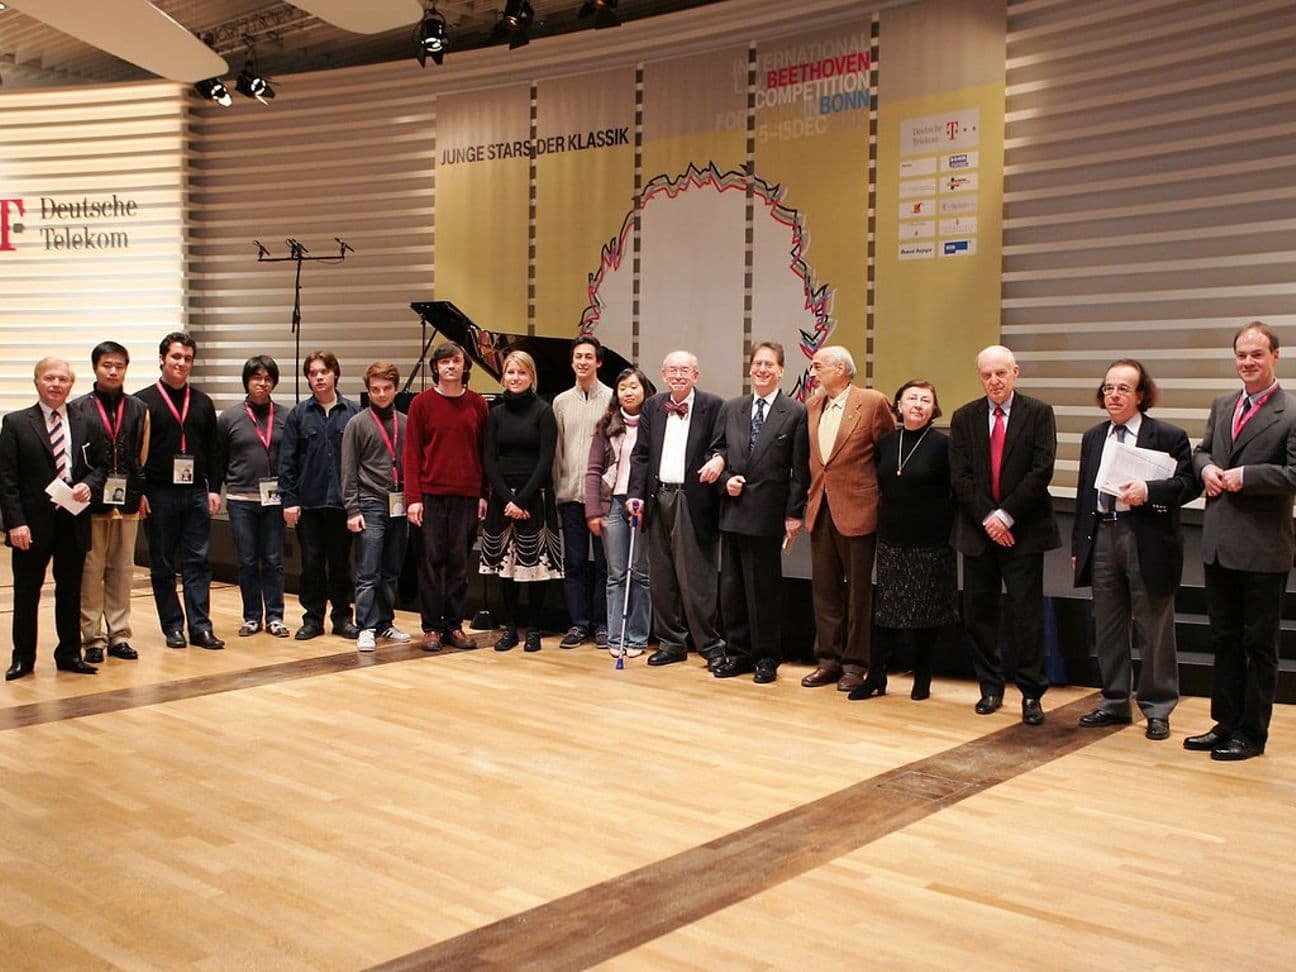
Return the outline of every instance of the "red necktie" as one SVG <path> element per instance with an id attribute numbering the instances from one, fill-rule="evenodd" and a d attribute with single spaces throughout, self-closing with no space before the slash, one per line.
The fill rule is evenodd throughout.
<path id="1" fill-rule="evenodd" d="M 668 415 L 676 415 L 682 418 L 686 418 L 688 411 L 688 402 L 684 401 L 677 403 L 672 400 L 667 400 L 665 404 L 665 409 Z"/>
<path id="2" fill-rule="evenodd" d="M 997 504 L 1001 499 L 1000 487 L 1000 477 L 1006 433 L 1004 413 L 1001 407 L 996 406 L 994 413 L 995 420 L 990 439 L 991 479 L 992 495 L 994 500 Z"/>

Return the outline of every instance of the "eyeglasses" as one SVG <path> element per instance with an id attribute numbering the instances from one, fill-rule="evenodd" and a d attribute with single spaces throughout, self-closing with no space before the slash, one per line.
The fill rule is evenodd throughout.
<path id="1" fill-rule="evenodd" d="M 253 375 L 248 378 L 249 384 L 265 384 L 274 385 L 274 380 L 269 375 L 262 374 L 258 375 Z"/>
<path id="2" fill-rule="evenodd" d="M 1136 389 L 1126 384 L 1110 385 L 1112 384 L 1103 384 L 1102 389 L 1103 395 L 1110 395 L 1118 393 L 1122 395 L 1129 395 L 1134 393 Z"/>

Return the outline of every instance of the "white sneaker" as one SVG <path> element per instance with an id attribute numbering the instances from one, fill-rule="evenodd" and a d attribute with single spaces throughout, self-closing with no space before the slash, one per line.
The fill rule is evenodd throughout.
<path id="1" fill-rule="evenodd" d="M 644 649 L 640 647 L 630 646 L 625 649 L 625 656 L 632 658 L 639 657 L 644 653 Z"/>
<path id="2" fill-rule="evenodd" d="M 411 642 L 412 636 L 392 625 L 386 628 L 378 637 L 394 642 L 403 644 Z"/>
<path id="3" fill-rule="evenodd" d="M 374 652 L 376 649 L 376 641 L 374 629 L 363 629 L 360 633 L 355 644 L 358 652 Z"/>

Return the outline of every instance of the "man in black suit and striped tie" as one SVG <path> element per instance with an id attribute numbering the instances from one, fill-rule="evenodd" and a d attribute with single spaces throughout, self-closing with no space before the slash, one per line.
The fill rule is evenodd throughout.
<path id="1" fill-rule="evenodd" d="M 34 374 L 39 403 L 5 415 L 0 430 L 0 514 L 3 518 L 7 545 L 11 546 L 14 583 L 13 644 L 12 663 L 5 676 L 8 682 L 33 673 L 36 659 L 39 601 L 47 567 L 53 560 L 56 629 L 59 637 L 54 660 L 59 670 L 94 675 L 98 669 L 82 661 L 80 637 L 80 594 L 84 560 L 90 545 L 90 519 L 85 507 L 74 515 L 47 492 L 48 486 L 76 503 L 85 504 L 104 487 L 106 476 L 106 440 L 79 410 L 66 407 L 75 377 L 67 361 L 47 357 L 36 363 Z"/>

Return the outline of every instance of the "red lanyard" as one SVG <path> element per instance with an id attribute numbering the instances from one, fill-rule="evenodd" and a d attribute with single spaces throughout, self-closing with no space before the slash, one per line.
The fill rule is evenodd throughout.
<path id="1" fill-rule="evenodd" d="M 398 418 L 393 410 L 393 434 L 389 436 L 377 411 L 371 407 L 371 411 L 386 447 L 392 459 L 393 480 L 395 484 L 399 485 L 400 481 L 398 466 L 398 453 L 397 449 L 399 430 Z"/>
<path id="2" fill-rule="evenodd" d="M 1237 438 L 1241 431 L 1250 420 L 1277 390 L 1276 385 L 1263 395 L 1260 399 L 1253 401 L 1244 414 L 1242 410 L 1243 404 L 1247 397 L 1245 391 L 1236 404 L 1233 425 L 1233 438 Z"/>
<path id="3" fill-rule="evenodd" d="M 110 438 L 113 447 L 112 454 L 113 473 L 117 472 L 117 452 L 116 445 L 123 422 L 125 398 L 124 394 L 120 397 L 116 410 L 116 418 L 115 425 L 111 420 L 98 394 L 92 394 L 95 404 Z"/>
<path id="4" fill-rule="evenodd" d="M 257 423 L 255 415 L 249 404 L 245 401 L 245 410 L 253 427 L 254 433 L 265 449 L 267 462 L 267 474 L 272 476 L 271 457 L 271 445 L 273 432 L 274 406 L 272 400 L 269 404 L 268 420 L 264 436 L 262 435 Z"/>
<path id="5" fill-rule="evenodd" d="M 190 405 L 190 387 L 186 382 L 184 399 L 182 409 L 178 411 L 173 403 L 163 383 L 159 378 L 156 384 L 163 401 L 181 428 L 180 450 L 181 454 L 187 453 L 187 436 L 184 428 L 184 424 L 188 417 Z"/>

